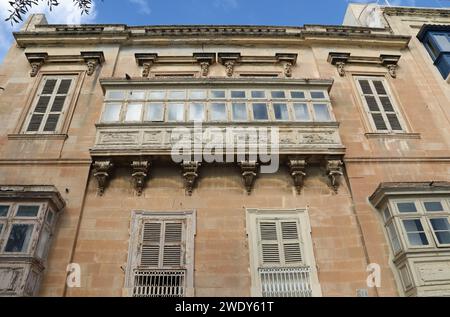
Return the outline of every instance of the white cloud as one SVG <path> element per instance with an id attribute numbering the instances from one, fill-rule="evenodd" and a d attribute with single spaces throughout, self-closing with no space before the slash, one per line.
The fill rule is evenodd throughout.
<path id="1" fill-rule="evenodd" d="M 138 5 L 138 9 L 139 13 L 149 15 L 151 14 L 151 10 L 149 4 L 147 0 L 129 0 L 130 2 L 135 4 Z"/>
<path id="2" fill-rule="evenodd" d="M 71 24 L 94 23 L 96 16 L 96 12 L 95 1 L 93 4 L 89 15 L 85 14 L 81 15 L 81 11 L 76 7 L 74 5 L 72 0 L 60 0 L 59 6 L 52 8 L 52 11 L 48 8 L 46 0 L 44 1 L 40 1 L 38 5 L 34 6 L 30 9 L 28 14 L 24 17 L 24 21 L 32 13 L 45 13 L 49 23 L 58 24 Z M 3 59 L 3 57 L 11 45 L 13 40 L 12 36 L 12 32 L 20 29 L 21 25 L 13 25 L 9 22 L 4 21 L 9 15 L 10 6 L 8 1 L 0 0 L 0 64 Z"/>

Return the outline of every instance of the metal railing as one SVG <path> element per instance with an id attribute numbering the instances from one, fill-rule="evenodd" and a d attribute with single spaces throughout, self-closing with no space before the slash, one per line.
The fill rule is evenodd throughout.
<path id="1" fill-rule="evenodd" d="M 260 268 L 259 273 L 261 282 L 262 294 L 263 297 L 312 297 L 311 278 L 310 279 L 311 271 L 311 267 L 296 267 L 294 268 Z"/>
<path id="2" fill-rule="evenodd" d="M 186 282 L 186 270 L 135 270 L 134 274 L 133 297 L 181 297 L 185 296 Z"/>

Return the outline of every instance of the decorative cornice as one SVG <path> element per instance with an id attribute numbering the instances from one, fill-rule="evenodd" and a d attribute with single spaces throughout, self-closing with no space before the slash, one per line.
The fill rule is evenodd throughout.
<path id="1" fill-rule="evenodd" d="M 51 185 L 0 185 L 0 199 L 42 199 L 49 200 L 53 205 L 57 211 L 61 211 L 65 207 L 66 203 L 57 189 L 57 188 Z"/>
<path id="2" fill-rule="evenodd" d="M 381 205 L 388 199 L 392 197 L 404 196 L 419 195 L 440 195 L 444 194 L 446 195 L 450 194 L 450 182 L 444 181 L 431 181 L 427 182 L 385 182 L 380 184 L 373 194 L 369 197 L 369 201 L 377 208 Z"/>
<path id="3" fill-rule="evenodd" d="M 447 18 L 450 17 L 450 9 L 436 8 L 428 8 L 408 7 L 382 7 L 383 12 L 387 15 L 408 16 L 431 16 Z"/>

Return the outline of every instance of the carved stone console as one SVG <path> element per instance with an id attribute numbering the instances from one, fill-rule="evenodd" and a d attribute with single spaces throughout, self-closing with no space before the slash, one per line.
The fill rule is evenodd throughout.
<path id="1" fill-rule="evenodd" d="M 87 74 L 88 76 L 92 76 L 98 67 L 103 64 L 105 60 L 103 52 L 81 52 L 81 55 L 86 63 L 88 70 L 87 69 Z"/>
<path id="2" fill-rule="evenodd" d="M 135 56 L 137 64 L 142 67 L 142 77 L 144 78 L 148 78 L 150 74 L 150 70 L 156 61 L 157 57 L 158 59 L 158 54 L 154 53 L 136 53 Z"/>
<path id="3" fill-rule="evenodd" d="M 327 159 L 326 162 L 326 174 L 330 181 L 330 187 L 336 192 L 337 192 L 340 184 L 340 180 L 344 173 L 343 172 L 343 163 L 341 160 L 337 159 Z"/>
<path id="4" fill-rule="evenodd" d="M 253 185 L 258 173 L 258 168 L 259 164 L 255 161 L 243 161 L 239 164 L 241 169 L 244 185 L 248 194 L 250 195 Z"/>
<path id="5" fill-rule="evenodd" d="M 292 69 L 296 64 L 298 55 L 296 54 L 291 54 L 277 53 L 276 56 L 279 62 L 283 64 L 283 68 L 285 77 L 289 78 L 292 77 Z"/>
<path id="6" fill-rule="evenodd" d="M 214 53 L 194 53 L 194 57 L 197 61 L 199 64 L 201 68 L 201 75 L 204 77 L 208 76 L 210 66 L 216 62 L 216 54 Z"/>
<path id="7" fill-rule="evenodd" d="M 328 58 L 328 62 L 337 67 L 338 74 L 342 77 L 345 76 L 345 66 L 350 64 L 355 65 L 371 65 L 382 66 L 387 68 L 389 73 L 392 78 L 396 78 L 396 71 L 400 55 L 388 55 L 382 54 L 378 57 L 364 56 L 353 56 L 349 53 L 335 52 L 330 52 Z"/>
<path id="8" fill-rule="evenodd" d="M 103 161 L 95 161 L 93 164 L 93 175 L 96 179 L 98 184 L 98 193 L 101 197 L 102 196 L 106 187 L 107 181 L 110 176 L 111 171 L 113 167 L 113 163 L 109 160 L 105 160 Z"/>
<path id="9" fill-rule="evenodd" d="M 306 158 L 307 157 L 289 157 L 288 160 L 288 165 L 291 176 L 293 179 L 294 185 L 299 195 L 301 192 L 306 174 L 305 170 L 307 165 Z"/>
<path id="10" fill-rule="evenodd" d="M 31 66 L 30 77 L 35 77 L 39 71 L 42 66 L 48 58 L 48 54 L 46 53 L 25 53 L 26 56 Z"/>
<path id="11" fill-rule="evenodd" d="M 148 175 L 151 164 L 149 161 L 139 160 L 138 161 L 134 161 L 131 163 L 132 171 L 132 182 L 138 196 L 141 196 L 143 190 L 145 186 L 145 181 Z"/>
<path id="12" fill-rule="evenodd" d="M 226 70 L 226 74 L 228 77 L 232 77 L 234 73 L 234 68 L 235 66 L 239 61 L 241 57 L 240 53 L 218 53 L 219 63 L 225 66 Z"/>
<path id="13" fill-rule="evenodd" d="M 194 161 L 183 161 L 182 166 L 182 173 L 184 180 L 185 188 L 186 192 L 190 197 L 192 194 L 193 188 L 195 184 L 195 182 L 199 175 L 198 174 L 198 170 L 201 165 L 201 163 Z"/>

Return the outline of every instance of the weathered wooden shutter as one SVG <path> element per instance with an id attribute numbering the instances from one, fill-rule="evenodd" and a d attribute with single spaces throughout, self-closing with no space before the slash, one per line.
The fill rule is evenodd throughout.
<path id="1" fill-rule="evenodd" d="M 363 99 L 367 106 L 368 112 L 372 119 L 376 130 L 379 131 L 403 131 L 403 129 L 399 119 L 399 115 L 395 109 L 383 81 L 380 79 L 359 79 L 358 82 L 361 89 Z"/>
<path id="2" fill-rule="evenodd" d="M 184 229 L 184 222 L 180 221 L 150 221 L 143 223 L 142 236 L 142 240 L 140 262 L 141 266 L 163 269 L 170 268 L 181 268 L 184 264 L 184 244 L 185 244 L 183 231 Z"/>
<path id="3" fill-rule="evenodd" d="M 290 266 L 301 265 L 303 260 L 299 225 L 298 221 L 294 220 L 261 220 L 259 223 L 259 238 L 261 262 L 263 266 Z"/>
<path id="4" fill-rule="evenodd" d="M 63 114 L 64 108 L 72 85 L 73 79 L 67 78 L 50 78 L 46 79 L 41 91 L 37 94 L 37 102 L 32 114 L 26 132 L 55 132 L 59 121 Z"/>

